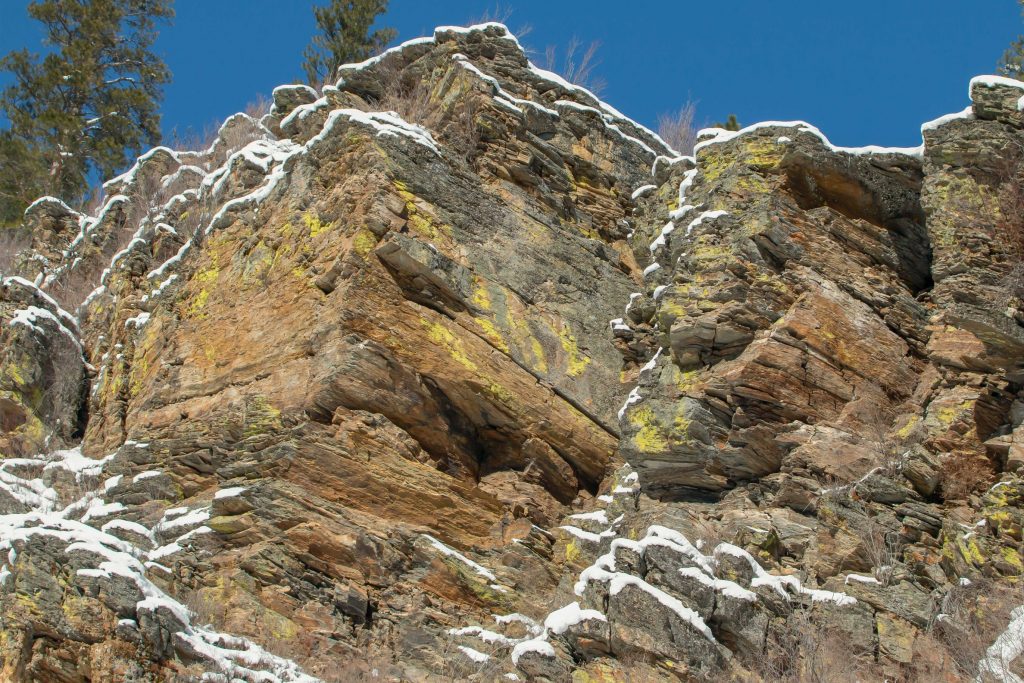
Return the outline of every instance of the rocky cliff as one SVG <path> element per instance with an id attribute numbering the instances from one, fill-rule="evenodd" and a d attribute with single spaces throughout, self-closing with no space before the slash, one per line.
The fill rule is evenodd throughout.
<path id="1" fill-rule="evenodd" d="M 207 151 L 153 150 L 104 187 L 108 199 L 95 217 L 42 197 L 25 212 L 33 246 L 15 257 L 0 290 L 0 677 L 11 681 L 690 680 L 1019 680 L 1024 624 L 1019 614 L 1024 490 L 1022 251 L 1024 247 L 1024 84 L 991 77 L 972 80 L 970 108 L 923 126 L 923 147 L 843 149 L 805 122 L 766 122 L 737 132 L 703 131 L 694 156 L 686 157 L 585 90 L 533 66 L 504 26 L 440 29 L 361 64 L 342 67 L 336 87 L 278 87 L 269 115 L 231 117 Z"/>

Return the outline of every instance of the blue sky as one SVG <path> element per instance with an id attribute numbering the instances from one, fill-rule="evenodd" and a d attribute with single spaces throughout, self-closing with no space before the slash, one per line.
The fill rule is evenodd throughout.
<path id="1" fill-rule="evenodd" d="M 599 74 L 608 82 L 603 97 L 622 112 L 652 127 L 659 113 L 674 110 L 689 99 L 696 100 L 700 120 L 718 121 L 733 112 L 744 125 L 761 120 L 804 119 L 820 127 L 835 144 L 855 146 L 870 144 L 909 146 L 919 144 L 921 122 L 967 106 L 967 82 L 973 74 L 992 73 L 1004 49 L 1023 28 L 1016 0 L 860 0 L 852 3 L 827 0 L 733 0 L 729 3 L 682 0 L 659 2 L 516 0 L 502 4 L 512 10 L 509 27 L 532 26 L 522 42 L 542 55 L 547 45 L 564 46 L 574 34 L 586 43 L 601 40 Z M 275 86 L 299 78 L 302 51 L 314 29 L 310 0 L 177 0 L 175 24 L 164 30 L 156 46 L 175 75 L 163 106 L 164 131 L 208 128 Z M 464 24 L 496 8 L 492 2 L 393 0 L 382 22 L 399 30 L 399 41 L 430 33 L 435 25 Z M 0 0 L 0 54 L 22 46 L 39 49 L 41 33 L 25 14 L 25 2 Z"/>

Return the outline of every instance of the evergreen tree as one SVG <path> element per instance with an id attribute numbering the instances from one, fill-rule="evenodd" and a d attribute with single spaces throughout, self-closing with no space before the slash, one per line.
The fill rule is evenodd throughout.
<path id="1" fill-rule="evenodd" d="M 1019 36 L 1005 52 L 999 66 L 999 72 L 1008 77 L 1024 80 L 1024 36 Z M 1017 0 L 1022 8 L 1022 13 L 1024 13 L 1024 0 Z"/>
<path id="2" fill-rule="evenodd" d="M 387 10 L 387 0 L 331 0 L 330 4 L 324 7 L 314 6 L 313 10 L 319 32 L 302 54 L 305 60 L 303 66 L 308 83 L 315 87 L 332 78 L 339 66 L 348 63 L 362 61 L 380 52 L 398 33 L 392 28 L 383 28 L 370 33 L 370 29 L 377 17 Z"/>
<path id="3" fill-rule="evenodd" d="M 722 128 L 728 131 L 739 131 L 741 127 L 735 114 L 729 114 L 727 120 L 728 121 L 714 123 L 712 127 L 718 128 Z"/>
<path id="4" fill-rule="evenodd" d="M 28 14 L 43 24 L 49 52 L 42 57 L 25 49 L 11 52 L 0 61 L 0 68 L 11 73 L 14 82 L 0 93 L 0 109 L 9 121 L 9 129 L 0 132 L 0 221 L 11 222 L 31 199 L 41 194 L 52 194 L 75 204 L 88 192 L 88 175 L 95 171 L 102 177 L 111 177 L 146 147 L 160 142 L 158 103 L 162 97 L 161 86 L 171 79 L 166 65 L 150 50 L 157 35 L 157 24 L 173 17 L 172 0 L 35 0 L 28 5 Z"/>

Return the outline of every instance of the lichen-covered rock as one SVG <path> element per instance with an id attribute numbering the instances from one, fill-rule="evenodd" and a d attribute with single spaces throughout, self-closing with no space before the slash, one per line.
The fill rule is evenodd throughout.
<path id="1" fill-rule="evenodd" d="M 84 419 L 82 408 L 87 388 L 85 362 L 76 320 L 47 295 L 29 282 L 17 277 L 7 277 L 0 285 L 0 424 L 0 458 L 32 455 L 68 444 L 82 432 Z"/>
<path id="2" fill-rule="evenodd" d="M 34 239 L 15 267 L 39 284 L 4 280 L 0 375 L 0 676 L 16 680 L 259 680 L 300 683 L 345 672 L 401 680 L 586 680 L 590 677 L 769 680 L 841 661 L 865 679 L 904 676 L 933 644 L 932 624 L 967 633 L 956 591 L 976 580 L 1001 588 L 1022 576 L 1022 315 L 1018 275 L 1019 85 L 995 78 L 972 83 L 972 110 L 925 125 L 922 149 L 837 149 L 809 124 L 763 124 L 738 132 L 704 131 L 694 157 L 679 158 L 660 139 L 584 90 L 533 66 L 504 26 L 487 24 L 467 29 L 447 28 L 340 71 L 333 87 L 282 86 L 265 117 L 232 116 L 207 151 L 153 150 L 105 187 L 109 196 L 93 218 L 44 197 L 25 214 Z M 78 309 L 66 314 L 45 292 Z"/>

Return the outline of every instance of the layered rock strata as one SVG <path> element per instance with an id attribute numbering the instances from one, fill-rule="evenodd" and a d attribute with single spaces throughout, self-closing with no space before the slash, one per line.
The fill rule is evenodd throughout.
<path id="1" fill-rule="evenodd" d="M 447 680 L 797 679 L 818 674 L 822 652 L 840 652 L 864 677 L 961 679 L 1013 669 L 1018 653 L 994 632 L 965 656 L 973 615 L 987 611 L 986 628 L 1004 628 L 1021 562 L 1022 362 L 1021 84 L 991 77 L 971 82 L 972 108 L 925 125 L 921 149 L 837 148 L 808 123 L 765 123 L 738 132 L 706 131 L 688 158 L 586 91 L 532 65 L 504 26 L 445 28 L 341 71 L 335 87 L 282 86 L 262 120 L 236 114 L 204 152 L 154 149 L 105 187 L 107 199 L 95 218 L 44 197 L 25 212 L 34 242 L 3 281 L 0 433 L 0 671 L 10 680 Z"/>

